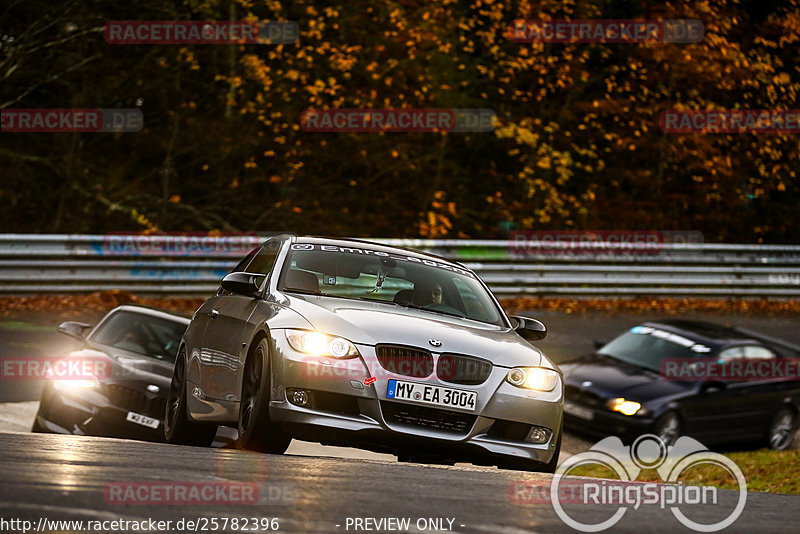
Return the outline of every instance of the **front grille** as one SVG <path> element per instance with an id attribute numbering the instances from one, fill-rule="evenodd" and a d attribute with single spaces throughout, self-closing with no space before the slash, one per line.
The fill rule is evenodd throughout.
<path id="1" fill-rule="evenodd" d="M 434 367 L 433 358 L 430 352 L 426 350 L 416 348 L 392 345 L 378 345 L 376 348 L 376 353 L 378 360 L 383 368 L 392 373 L 419 378 L 427 377 L 431 375 Z"/>
<path id="2" fill-rule="evenodd" d="M 492 425 L 487 433 L 489 437 L 513 441 L 524 441 L 532 426 L 529 424 L 497 419 Z"/>
<path id="3" fill-rule="evenodd" d="M 116 384 L 109 384 L 108 389 L 109 399 L 114 406 L 121 409 L 160 419 L 164 415 L 165 409 L 165 399 L 156 398 L 149 398 L 145 393 Z"/>
<path id="4" fill-rule="evenodd" d="M 457 433 L 466 433 L 474 426 L 477 416 L 463 413 L 391 402 L 382 402 L 381 406 L 384 418 L 388 423 L 404 424 Z"/>
<path id="5" fill-rule="evenodd" d="M 454 354 L 442 354 L 437 363 L 437 377 L 446 382 L 468 385 L 478 385 L 483 383 L 489 376 L 492 369 L 492 365 L 489 361 L 469 356 Z"/>
<path id="6" fill-rule="evenodd" d="M 590 406 L 596 406 L 601 404 L 601 399 L 599 395 L 593 392 L 584 390 L 572 385 L 567 385 L 565 388 L 565 399 L 569 401 Z"/>

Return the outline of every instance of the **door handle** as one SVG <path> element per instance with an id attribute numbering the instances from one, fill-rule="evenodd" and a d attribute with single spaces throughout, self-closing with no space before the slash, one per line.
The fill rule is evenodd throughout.
<path id="1" fill-rule="evenodd" d="M 213 320 L 219 316 L 219 311 L 215 309 L 216 310 L 212 310 L 209 314 Z"/>

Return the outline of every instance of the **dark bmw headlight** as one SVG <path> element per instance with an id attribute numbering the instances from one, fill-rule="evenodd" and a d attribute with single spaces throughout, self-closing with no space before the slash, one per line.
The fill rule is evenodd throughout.
<path id="1" fill-rule="evenodd" d="M 354 344 L 343 338 L 315 331 L 295 330 L 286 330 L 286 336 L 288 341 L 292 348 L 300 352 L 317 356 L 324 356 L 343 359 L 355 357 L 359 355 L 358 351 Z"/>
<path id="2" fill-rule="evenodd" d="M 518 367 L 510 370 L 507 375 L 506 380 L 513 385 L 521 388 L 542 391 L 552 391 L 559 383 L 560 378 L 558 373 L 551 369 L 539 367 Z"/>

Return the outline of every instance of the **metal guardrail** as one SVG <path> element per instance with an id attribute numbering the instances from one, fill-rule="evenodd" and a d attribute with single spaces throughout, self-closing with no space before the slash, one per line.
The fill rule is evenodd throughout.
<path id="1" fill-rule="evenodd" d="M 499 297 L 530 295 L 595 296 L 639 296 L 800 297 L 800 245 L 746 245 L 690 243 L 658 245 L 657 249 L 644 252 L 605 246 L 597 251 L 573 250 L 556 244 L 532 254 L 519 250 L 509 240 L 460 240 L 372 239 L 377 242 L 429 252 L 463 263 L 476 271 Z M 0 293 L 11 294 L 75 293 L 118 289 L 143 294 L 208 295 L 216 290 L 220 280 L 248 250 L 265 237 L 249 236 L 211 238 L 203 237 L 165 251 L 162 236 L 136 236 L 137 247 L 119 246 L 120 236 L 86 235 L 0 234 Z"/>

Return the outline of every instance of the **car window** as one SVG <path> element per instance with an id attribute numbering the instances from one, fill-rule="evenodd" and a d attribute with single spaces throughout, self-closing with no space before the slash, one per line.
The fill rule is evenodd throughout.
<path id="1" fill-rule="evenodd" d="M 655 371 L 660 371 L 661 361 L 667 358 L 672 359 L 698 358 L 707 357 L 711 354 L 711 348 L 696 342 L 686 337 L 649 326 L 636 326 L 626 333 L 616 338 L 598 350 L 598 353 L 648 369 Z"/>
<path id="2" fill-rule="evenodd" d="M 765 347 L 756 345 L 748 345 L 744 347 L 744 357 L 747 359 L 774 359 L 776 356 L 774 352 Z"/>
<path id="3" fill-rule="evenodd" d="M 95 343 L 108 346 L 167 361 L 174 362 L 182 335 L 188 326 L 178 321 L 171 321 L 158 317 L 126 311 L 118 311 L 105 320 L 90 336 L 89 341 Z"/>
<path id="4" fill-rule="evenodd" d="M 283 291 L 293 291 L 345 298 L 381 301 L 506 327 L 500 311 L 475 274 L 466 269 L 432 259 L 427 259 L 363 247 L 347 247 L 301 243 L 292 244 L 278 287 Z"/>
<path id="5" fill-rule="evenodd" d="M 280 248 L 281 240 L 270 240 L 262 247 L 252 259 L 250 263 L 246 265 L 243 269 L 244 272 L 263 274 L 267 275 L 271 272 Z"/>
<path id="6" fill-rule="evenodd" d="M 723 362 L 727 362 L 732 360 L 744 358 L 744 348 L 741 346 L 737 346 L 728 348 L 720 352 L 718 356 L 718 361 Z"/>

